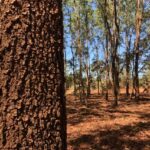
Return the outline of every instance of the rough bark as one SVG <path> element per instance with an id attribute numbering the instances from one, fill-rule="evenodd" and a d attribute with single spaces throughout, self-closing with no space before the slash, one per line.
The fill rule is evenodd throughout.
<path id="1" fill-rule="evenodd" d="M 0 89 L 1 93 L 0 98 L 0 149 L 35 149 L 42 150 L 46 149 L 53 150 L 57 149 L 62 150 L 66 150 L 66 121 L 65 110 L 64 87 L 64 76 L 63 53 L 63 32 L 61 4 L 61 0 L 40 0 L 36 1 L 32 0 L 1 0 L 0 3 Z"/>

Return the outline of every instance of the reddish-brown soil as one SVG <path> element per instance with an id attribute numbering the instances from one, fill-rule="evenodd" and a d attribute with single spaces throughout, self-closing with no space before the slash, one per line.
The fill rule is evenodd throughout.
<path id="1" fill-rule="evenodd" d="M 87 106 L 80 103 L 78 99 L 75 100 L 72 95 L 67 95 L 67 113 L 68 123 L 67 127 L 68 141 L 68 150 L 150 150 L 150 103 L 149 98 L 143 97 L 138 103 L 133 100 L 127 100 L 124 96 L 120 96 L 119 105 L 116 109 L 112 107 L 112 103 L 111 96 L 109 101 L 105 101 L 103 97 L 95 94 L 90 96 Z"/>

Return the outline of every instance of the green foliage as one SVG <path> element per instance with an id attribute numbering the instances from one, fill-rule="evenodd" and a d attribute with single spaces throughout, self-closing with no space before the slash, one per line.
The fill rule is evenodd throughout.
<path id="1" fill-rule="evenodd" d="M 112 87 L 106 84 L 106 78 L 107 70 L 109 73 L 109 80 L 112 81 L 112 56 L 112 47 L 113 43 L 108 35 L 108 30 L 105 23 L 106 19 L 109 26 L 110 32 L 112 40 L 115 33 L 114 26 L 114 1 L 108 0 L 64 0 L 64 19 L 65 35 L 66 51 L 69 51 L 68 46 L 71 50 L 71 55 L 67 61 L 67 71 L 73 75 L 73 70 L 76 77 L 76 84 L 80 84 L 80 80 L 83 80 L 84 87 L 86 90 L 87 86 L 86 81 L 88 77 L 87 72 L 91 75 L 93 87 L 95 87 L 97 80 L 102 80 L 103 82 L 101 85 L 104 89 Z M 126 86 L 126 65 L 127 67 L 126 58 L 130 59 L 129 60 L 129 67 L 130 73 L 129 72 L 130 84 L 131 85 L 134 74 L 133 71 L 134 70 L 135 52 L 134 54 L 136 23 L 135 25 L 136 15 L 136 1 L 128 0 L 121 0 L 116 3 L 117 18 L 117 22 L 119 27 L 119 34 L 118 36 L 119 42 L 117 50 L 117 55 L 119 62 L 117 67 L 119 74 L 122 88 Z M 150 75 L 147 75 L 147 70 L 149 66 L 147 61 L 150 54 L 150 37 L 149 39 L 150 32 L 149 9 L 147 2 L 145 2 L 143 15 L 143 19 L 140 36 L 140 40 L 139 45 L 140 45 L 139 62 L 139 71 L 140 75 L 144 77 Z M 71 82 L 71 79 L 67 79 L 67 82 Z M 106 58 L 106 51 L 108 56 Z M 82 73 L 82 79 L 80 78 Z"/>

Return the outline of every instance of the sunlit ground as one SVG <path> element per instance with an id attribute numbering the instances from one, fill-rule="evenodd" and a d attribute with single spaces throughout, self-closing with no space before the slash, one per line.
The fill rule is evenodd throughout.
<path id="1" fill-rule="evenodd" d="M 102 96 L 98 96 L 94 91 L 95 94 L 91 95 L 88 101 L 87 106 L 81 104 L 79 100 L 74 98 L 74 96 L 70 94 L 67 95 L 67 112 L 68 124 L 67 128 L 68 138 L 68 150 L 150 150 L 150 96 L 147 95 L 142 97 L 142 99 L 138 103 L 133 100 L 127 100 L 123 94 L 121 94 L 118 108 L 112 108 L 112 96 L 108 102 Z"/>

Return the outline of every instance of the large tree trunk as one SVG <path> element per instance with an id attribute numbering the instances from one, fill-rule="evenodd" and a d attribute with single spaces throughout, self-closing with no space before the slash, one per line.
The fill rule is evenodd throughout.
<path id="1" fill-rule="evenodd" d="M 61 9 L 62 5 L 60 0 L 49 0 L 45 1 L 41 0 L 35 1 L 24 0 L 26 1 L 14 0 L 10 1 L 2 0 L 0 2 L 0 89 L 1 93 L 0 98 L 0 149 L 34 149 L 41 150 L 48 149 L 55 150 L 57 149 L 62 150 L 66 150 L 66 119 L 65 110 L 64 87 L 64 76 L 63 53 L 63 38 L 62 11 Z"/>

